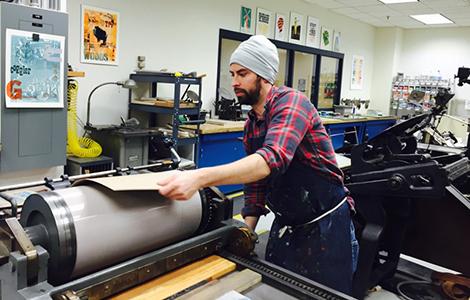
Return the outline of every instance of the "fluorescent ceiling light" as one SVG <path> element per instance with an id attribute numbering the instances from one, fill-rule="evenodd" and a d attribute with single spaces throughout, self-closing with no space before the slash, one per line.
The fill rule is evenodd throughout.
<path id="1" fill-rule="evenodd" d="M 427 25 L 442 24 L 450 24 L 455 23 L 452 21 L 440 14 L 423 14 L 421 15 L 411 15 L 409 16 Z"/>
<path id="2" fill-rule="evenodd" d="M 418 2 L 418 0 L 378 0 L 381 2 L 385 4 L 389 4 L 404 3 Z"/>

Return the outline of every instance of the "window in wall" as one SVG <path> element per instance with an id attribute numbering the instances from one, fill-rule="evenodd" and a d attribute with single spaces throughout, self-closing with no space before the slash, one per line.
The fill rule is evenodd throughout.
<path id="1" fill-rule="evenodd" d="M 336 100 L 339 96 L 338 88 L 340 83 L 339 80 L 339 60 L 336 58 L 326 57 L 322 57 L 320 69 L 319 85 L 318 96 L 318 102 L 317 109 L 333 109 Z"/>
<path id="2" fill-rule="evenodd" d="M 332 110 L 334 104 L 339 104 L 343 61 L 344 54 L 275 40 L 271 41 L 277 46 L 280 60 L 279 72 L 275 85 L 280 86 L 285 85 L 299 90 L 304 93 L 319 110 Z M 231 77 L 229 71 L 229 62 L 231 54 L 241 42 L 249 38 L 250 35 L 232 31 L 221 29 L 219 35 L 219 52 L 216 102 L 224 95 L 229 95 L 233 100 L 235 96 L 231 86 Z"/>
<path id="3" fill-rule="evenodd" d="M 287 66 L 287 58 L 288 60 L 287 50 L 283 49 L 278 49 L 279 57 L 279 63 L 280 61 L 278 75 L 276 80 L 275 83 L 276 86 L 280 86 L 287 85 L 287 75 L 288 71 Z"/>
<path id="4" fill-rule="evenodd" d="M 237 40 L 225 39 L 221 39 L 221 45 L 219 53 L 220 56 L 219 73 L 220 78 L 219 83 L 219 93 L 227 93 L 235 97 L 232 91 L 231 82 L 232 79 L 229 71 L 229 67 L 230 57 L 233 52 L 238 46 L 242 42 Z M 225 95 L 226 98 L 229 95 Z"/>
<path id="5" fill-rule="evenodd" d="M 317 56 L 313 54 L 300 52 L 295 52 L 294 63 L 293 83 L 293 87 L 303 93 L 313 102 L 314 100 L 315 74 L 316 68 L 316 60 Z"/>

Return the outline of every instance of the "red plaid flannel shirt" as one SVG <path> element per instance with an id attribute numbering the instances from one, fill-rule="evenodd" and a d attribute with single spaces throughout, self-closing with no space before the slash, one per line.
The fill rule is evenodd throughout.
<path id="1" fill-rule="evenodd" d="M 342 183 L 344 175 L 337 165 L 333 146 L 316 109 L 305 95 L 291 88 L 273 86 L 267 97 L 264 115 L 259 119 L 253 111 L 249 111 L 244 130 L 244 145 L 247 155 L 257 153 L 263 157 L 271 170 L 271 176 L 284 173 L 288 168 L 292 160 L 296 159 L 302 163 L 307 165 L 322 175 Z M 242 211 L 242 216 L 259 216 L 270 212 L 265 207 L 265 198 L 268 178 L 244 185 L 245 205 Z M 254 149 L 255 145 L 250 144 L 250 138 L 265 136 L 262 148 Z"/>

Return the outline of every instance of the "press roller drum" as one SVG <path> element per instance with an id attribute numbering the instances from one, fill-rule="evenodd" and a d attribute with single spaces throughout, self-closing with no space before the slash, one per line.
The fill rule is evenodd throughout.
<path id="1" fill-rule="evenodd" d="M 49 281 L 54 285 L 102 268 L 186 238 L 195 233 L 201 224 L 204 210 L 208 208 L 201 194 L 197 192 L 189 201 L 169 201 L 154 191 L 115 192 L 96 184 L 89 186 L 79 186 L 43 193 L 30 195 L 25 201 L 20 218 L 20 222 L 34 244 L 43 246 L 49 253 Z"/>

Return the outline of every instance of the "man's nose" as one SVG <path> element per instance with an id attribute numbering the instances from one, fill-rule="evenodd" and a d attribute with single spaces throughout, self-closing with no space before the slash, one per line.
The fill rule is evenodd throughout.
<path id="1" fill-rule="evenodd" d="M 232 79 L 232 87 L 238 87 L 240 85 L 238 81 L 234 76 Z"/>

